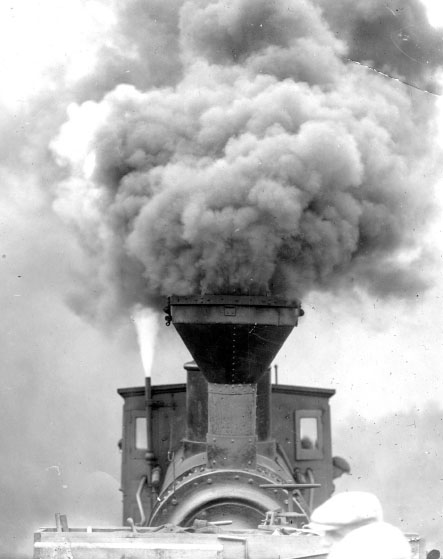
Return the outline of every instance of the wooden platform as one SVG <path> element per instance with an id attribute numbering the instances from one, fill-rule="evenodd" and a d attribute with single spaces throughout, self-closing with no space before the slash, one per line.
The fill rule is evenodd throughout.
<path id="1" fill-rule="evenodd" d="M 148 529 L 140 529 L 136 532 L 123 528 L 88 528 L 86 529 L 70 529 L 66 532 L 61 532 L 54 529 L 41 529 L 35 533 L 34 544 L 34 559 L 119 559 L 123 558 L 128 559 L 300 559 L 309 558 L 322 559 L 326 557 L 326 552 L 319 537 L 311 535 L 301 535 L 293 536 L 265 534 L 258 531 L 233 531 L 215 534 L 177 533 L 153 532 Z"/>

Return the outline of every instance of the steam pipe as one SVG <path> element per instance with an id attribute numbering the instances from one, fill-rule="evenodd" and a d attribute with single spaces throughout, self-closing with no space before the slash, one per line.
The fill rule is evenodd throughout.
<path id="1" fill-rule="evenodd" d="M 141 493 L 144 486 L 147 481 L 147 480 L 146 476 L 143 476 L 140 481 L 137 491 L 136 495 L 136 499 L 139 510 L 140 516 L 140 520 L 139 525 L 142 526 L 145 524 L 146 518 L 144 511 L 143 506 L 141 499 Z"/>
<path id="2" fill-rule="evenodd" d="M 152 440 L 153 442 L 152 429 L 152 400 L 151 379 L 148 375 L 145 378 L 145 405 L 146 409 L 147 445 L 145 456 L 146 461 L 147 465 L 147 483 L 148 487 L 152 487 L 152 473 L 153 467 L 155 460 L 155 455 L 153 451 L 153 447 Z"/>

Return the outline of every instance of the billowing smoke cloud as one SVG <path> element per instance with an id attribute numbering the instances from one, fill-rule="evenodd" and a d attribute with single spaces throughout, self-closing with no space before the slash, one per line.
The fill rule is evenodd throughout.
<path id="1" fill-rule="evenodd" d="M 332 2 L 317 0 L 336 35 L 345 40 L 349 48 L 349 59 L 365 62 L 379 70 L 383 71 L 416 87 L 436 91 L 440 90 L 435 78 L 435 68 L 441 66 L 443 55 L 443 41 L 440 30 L 436 30 L 429 24 L 423 5 L 413 0 L 392 0 L 388 2 L 381 0 L 359 1 L 343 0 Z"/>
<path id="2" fill-rule="evenodd" d="M 423 93 L 413 94 L 403 85 L 345 61 L 347 57 L 358 57 L 354 46 L 336 38 L 318 8 L 310 2 L 239 0 L 231 3 L 187 1 L 181 7 L 173 50 L 179 44 L 180 72 L 174 55 L 162 76 L 173 74 L 176 85 L 143 89 L 121 84 L 100 99 L 70 108 L 70 117 L 51 146 L 68 177 L 59 184 L 55 210 L 75 223 L 99 271 L 89 291 L 102 294 L 94 313 L 108 318 L 117 309 L 127 309 L 135 304 L 149 305 L 169 294 L 216 293 L 270 293 L 287 297 L 300 296 L 312 289 L 334 289 L 346 282 L 378 293 L 404 295 L 424 287 L 427 280 L 422 271 L 427 255 L 414 248 L 433 200 L 429 194 L 434 134 L 431 123 L 434 101 Z M 360 20 L 377 17 L 380 7 L 375 3 L 371 12 L 358 6 L 343 39 L 355 38 Z M 161 59 L 148 56 L 145 65 L 154 64 L 152 84 L 168 83 L 168 78 L 159 76 Z M 395 43 L 393 56 L 387 57 L 386 65 L 401 70 Z M 126 10 L 133 16 L 141 7 L 136 3 Z M 423 17 L 421 34 L 430 30 Z M 401 13 L 415 14 L 410 4 Z M 76 302 L 80 308 L 86 299 L 80 296 Z M 336 19 L 338 7 L 329 16 Z"/>
<path id="3" fill-rule="evenodd" d="M 75 88 L 77 100 L 97 100 L 120 84 L 131 84 L 142 90 L 154 87 L 173 85 L 179 80 L 182 74 L 182 65 L 180 57 L 179 35 L 177 31 L 179 14 L 183 0 L 154 0 L 147 2 L 140 0 L 131 0 L 114 6 L 115 23 L 107 41 L 103 41 L 97 56 L 97 63 L 93 72 L 85 76 L 75 84 Z"/>

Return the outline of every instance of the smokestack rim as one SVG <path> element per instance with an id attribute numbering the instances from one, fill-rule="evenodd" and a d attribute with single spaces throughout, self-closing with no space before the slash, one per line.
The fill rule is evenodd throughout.
<path id="1" fill-rule="evenodd" d="M 226 295 L 206 295 L 202 296 L 188 295 L 184 296 L 174 295 L 169 297 L 170 305 L 209 305 L 213 306 L 220 305 L 224 306 L 228 305 L 239 306 L 270 307 L 276 307 L 295 308 L 301 310 L 301 301 L 295 298 L 291 299 L 285 299 L 276 297 L 249 295 L 234 295 L 228 294 Z"/>

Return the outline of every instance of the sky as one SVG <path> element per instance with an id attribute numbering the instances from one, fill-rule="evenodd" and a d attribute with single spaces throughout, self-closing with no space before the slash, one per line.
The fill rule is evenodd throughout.
<path id="1" fill-rule="evenodd" d="M 53 513 L 65 511 L 72 524 L 120 524 L 119 463 L 118 441 L 121 428 L 121 401 L 116 388 L 143 384 L 143 372 L 134 325 L 135 307 L 147 302 L 156 309 L 163 295 L 153 274 L 149 293 L 131 271 L 139 269 L 123 257 L 116 232 L 124 231 L 137 203 L 138 174 L 127 175 L 122 206 L 106 205 L 110 191 L 126 172 L 110 165 L 120 154 L 109 139 L 124 134 L 128 145 L 140 141 L 127 131 L 124 115 L 147 103 L 165 117 L 160 123 L 149 121 L 164 142 L 151 153 L 196 153 L 200 148 L 181 129 L 194 126 L 191 116 L 207 106 L 214 106 L 201 131 L 202 144 L 216 146 L 226 113 L 231 116 L 225 133 L 240 136 L 250 107 L 273 120 L 281 117 L 271 111 L 274 98 L 285 102 L 284 75 L 252 84 L 234 68 L 205 76 L 206 68 L 193 65 L 192 56 L 203 51 L 216 67 L 223 67 L 226 41 L 221 32 L 210 39 L 200 34 L 177 36 L 177 14 L 183 2 L 129 2 L 127 11 L 110 1 L 35 2 L 15 0 L 0 5 L 0 54 L 3 78 L 0 93 L 0 125 L 4 136 L 0 151 L 0 270 L 1 294 L 0 345 L 2 446 L 0 493 L 9 510 L 0 513 L 0 557 L 30 557 L 33 531 L 40 526 L 53 524 Z M 380 235 L 381 245 L 372 240 L 351 268 L 338 259 L 334 266 L 344 270 L 343 277 L 325 272 L 303 291 L 304 316 L 276 359 L 281 383 L 333 388 L 337 391 L 331 402 L 335 452 L 349 459 L 353 474 L 337 482 L 338 489 L 373 489 L 382 499 L 388 519 L 408 530 L 423 533 L 433 545 L 443 544 L 438 528 L 443 512 L 443 486 L 439 466 L 443 452 L 441 363 L 443 359 L 443 275 L 442 192 L 439 180 L 443 127 L 443 107 L 438 92 L 438 65 L 443 63 L 442 45 L 443 9 L 437 1 L 425 3 L 432 29 L 404 25 L 399 32 L 385 12 L 400 20 L 399 2 L 386 2 L 379 20 L 371 18 L 381 3 L 355 2 L 344 27 L 339 27 L 340 14 L 318 0 L 328 19 L 327 31 L 308 8 L 303 12 L 323 39 L 315 70 L 308 64 L 297 79 L 313 86 L 295 91 L 305 104 L 339 113 L 348 128 L 342 133 L 350 186 L 363 172 L 350 137 L 359 103 L 351 103 L 354 95 L 367 108 L 367 128 L 358 140 L 364 162 L 370 157 L 361 145 L 366 137 L 378 146 L 371 120 L 376 111 L 360 86 L 367 78 L 380 98 L 387 99 L 386 110 L 401 149 L 373 180 L 380 181 L 385 173 L 400 185 L 408 181 L 408 200 L 395 215 L 399 235 Z M 148 207 L 145 221 L 129 222 L 138 235 L 126 236 L 133 254 L 148 267 L 161 260 L 160 277 L 173 265 L 160 259 L 155 248 L 168 241 L 175 250 L 176 194 L 167 181 L 190 175 L 184 162 L 156 178 L 167 187 L 155 218 Z M 152 370 L 154 384 L 184 381 L 182 366 L 189 356 L 172 328 L 165 329 L 160 316 Z M 221 236 L 203 221 L 205 204 L 215 204 L 204 189 L 205 172 L 218 179 L 203 155 L 199 161 L 202 203 L 189 209 L 189 238 L 202 235 L 190 226 L 201 222 L 207 235 Z M 270 73 L 265 55 L 245 56 L 256 43 L 243 44 L 240 37 L 233 43 L 248 72 Z M 391 40 L 385 51 L 373 50 L 364 57 L 367 40 L 359 25 L 380 21 L 380 46 L 386 36 Z M 230 158 L 247 149 L 269 162 L 269 176 L 275 176 L 268 144 L 256 145 L 251 140 L 230 144 Z M 183 11 L 181 27 L 195 29 L 206 15 L 200 4 L 196 10 Z M 325 70 L 337 66 L 339 76 L 346 57 L 364 64 L 346 63 L 352 89 Z M 409 181 L 399 156 L 418 158 Z M 136 148 L 118 163 L 141 169 Z M 177 107 L 175 89 L 187 100 L 189 111 L 183 115 Z M 193 97 L 195 79 L 208 93 L 208 101 Z M 183 277 L 168 279 L 170 287 L 192 281 L 182 268 Z M 263 124 L 249 116 L 248 131 L 256 133 Z M 93 138 L 102 142 L 93 159 L 88 148 Z M 143 234 L 153 239 L 149 252 L 139 244 Z M 235 165 L 224 168 L 235 177 L 244 177 Z M 273 237 L 258 219 L 255 231 Z M 331 82 L 350 103 L 335 98 Z M 273 209 L 283 227 L 288 215 Z M 210 79 L 224 92 L 221 98 L 215 95 Z M 374 258 L 383 255 L 383 265 L 376 269 Z M 109 279 L 119 278 L 118 287 L 109 287 Z M 110 186 L 108 191 L 99 190 L 100 180 Z M 395 267 L 387 258 L 396 249 Z M 163 236 L 148 227 L 154 221 Z M 212 287 L 213 276 L 203 278 Z M 411 148 L 403 136 L 409 132 Z M 138 117 L 129 123 L 137 129 Z"/>

